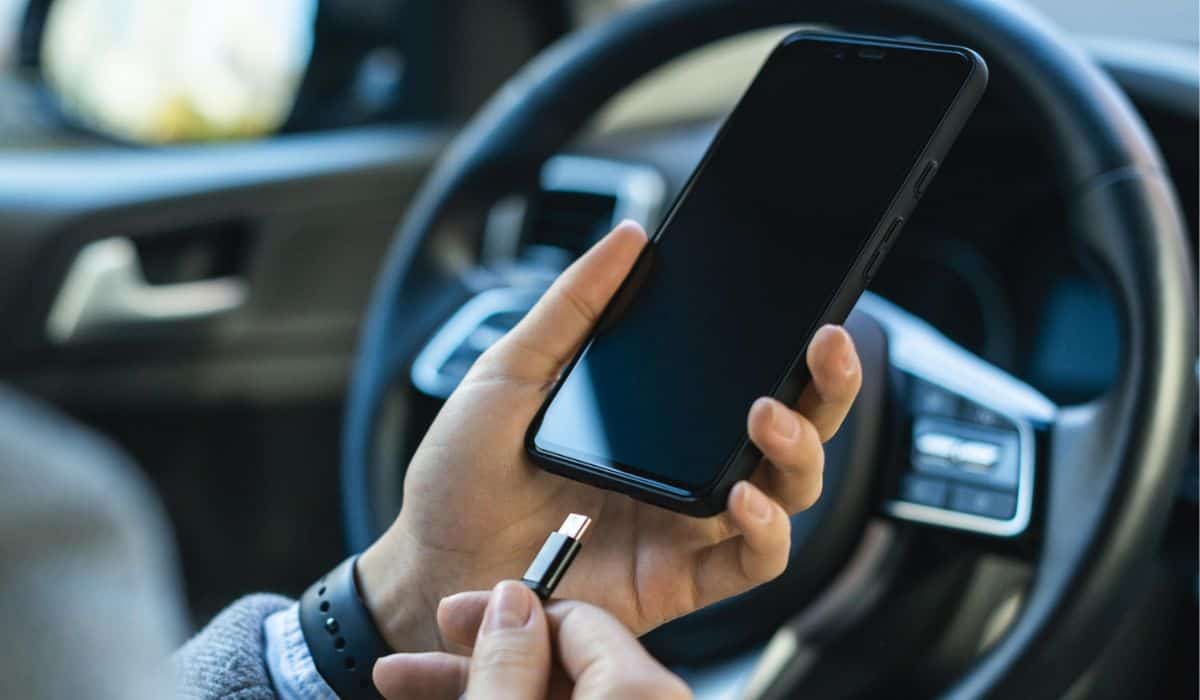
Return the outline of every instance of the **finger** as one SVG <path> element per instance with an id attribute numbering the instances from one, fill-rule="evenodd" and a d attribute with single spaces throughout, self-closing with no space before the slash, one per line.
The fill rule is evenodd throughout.
<path id="1" fill-rule="evenodd" d="M 566 679 L 551 677 L 551 689 L 555 691 L 554 683 L 567 686 L 583 677 L 593 686 L 605 686 L 605 692 L 599 693 L 600 697 L 689 697 L 686 687 L 675 676 L 663 680 L 657 662 L 647 654 L 629 631 L 610 615 L 592 606 L 575 601 L 554 601 L 545 610 L 561 666 L 567 674 Z M 473 638 L 481 623 L 491 591 L 472 591 L 444 598 L 438 610 L 438 620 L 445 638 L 452 629 L 456 640 Z M 596 675 L 602 661 L 614 669 L 628 672 L 625 678 L 616 680 L 630 685 L 615 689 L 608 687 Z M 649 685 L 654 692 L 639 696 L 634 690 L 643 685 Z M 588 697 L 575 688 L 574 698 Z M 566 694 L 550 692 L 550 698 Z"/>
<path id="2" fill-rule="evenodd" d="M 842 326 L 825 325 L 815 334 L 807 349 L 806 360 L 813 380 L 798 400 L 797 410 L 811 421 L 816 428 L 822 443 L 832 438 L 844 420 L 862 384 L 862 366 L 851 337 Z"/>
<path id="3" fill-rule="evenodd" d="M 462 695 L 467 686 L 469 658 L 441 652 L 394 654 L 379 658 L 373 669 L 372 678 L 377 689 L 388 700 L 403 700 L 409 698 L 424 698 L 454 700 Z"/>
<path id="4" fill-rule="evenodd" d="M 608 613 L 594 606 L 573 601 L 562 601 L 551 604 L 547 611 L 559 661 L 569 679 L 575 683 L 572 699 L 608 698 L 661 698 L 667 700 L 692 696 L 683 682 L 649 655 L 630 631 Z"/>
<path id="5" fill-rule="evenodd" d="M 496 363 L 499 370 L 511 375 L 546 381 L 554 379 L 589 333 L 600 314 L 626 277 L 647 242 L 646 234 L 639 224 L 628 220 L 623 222 L 563 272 L 521 322 L 494 346 L 494 352 L 488 353 L 488 361 Z"/>
<path id="6" fill-rule="evenodd" d="M 694 573 L 697 596 L 696 606 L 700 607 L 728 597 L 775 578 L 783 572 L 787 564 L 791 546 L 790 519 L 781 506 L 751 483 L 744 481 L 735 485 L 730 494 L 727 511 L 741 535 L 714 545 L 702 551 L 697 559 Z"/>
<path id="7" fill-rule="evenodd" d="M 504 581 L 496 586 L 486 608 L 470 662 L 466 696 L 470 700 L 501 697 L 505 698 L 539 700 L 545 696 L 550 669 L 550 643 L 546 619 L 541 604 L 528 588 L 516 581 Z"/>
<path id="8" fill-rule="evenodd" d="M 440 601 L 437 612 L 437 622 L 444 642 L 465 651 L 469 650 L 473 647 L 491 592 L 487 591 L 471 591 L 448 596 Z"/>
<path id="9" fill-rule="evenodd" d="M 764 456 L 767 462 L 757 469 L 752 479 L 757 486 L 779 502 L 791 514 L 812 506 L 820 496 L 823 484 L 824 450 L 820 435 L 815 427 L 807 418 L 774 399 L 763 396 L 752 405 L 748 418 L 748 435 Z"/>

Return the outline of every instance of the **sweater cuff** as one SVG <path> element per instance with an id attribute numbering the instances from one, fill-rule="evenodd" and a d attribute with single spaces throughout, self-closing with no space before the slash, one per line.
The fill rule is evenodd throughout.
<path id="1" fill-rule="evenodd" d="M 337 697 L 317 671 L 310 651 L 305 641 L 300 625 L 298 604 L 293 604 L 270 615 L 264 623 L 268 672 L 280 700 L 337 700 Z"/>

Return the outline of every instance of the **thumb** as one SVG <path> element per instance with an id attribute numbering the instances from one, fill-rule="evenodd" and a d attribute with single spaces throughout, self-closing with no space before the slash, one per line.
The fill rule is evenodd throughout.
<path id="1" fill-rule="evenodd" d="M 601 313 L 630 271 L 647 242 L 645 231 L 634 221 L 626 219 L 563 272 L 521 322 L 508 333 L 488 354 L 505 374 L 542 381 L 555 378 L 588 334 Z"/>
<path id="2" fill-rule="evenodd" d="M 550 669 L 550 648 L 548 627 L 543 609 L 533 592 L 519 582 L 504 581 L 496 586 L 486 608 L 470 664 L 466 697 L 470 700 L 482 700 L 486 698 L 505 698 L 539 700 L 545 697 Z"/>

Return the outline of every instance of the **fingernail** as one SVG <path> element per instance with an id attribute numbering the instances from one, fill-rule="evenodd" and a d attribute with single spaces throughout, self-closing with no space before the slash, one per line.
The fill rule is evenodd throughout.
<path id="1" fill-rule="evenodd" d="M 762 521 L 768 521 L 771 511 L 770 504 L 766 496 L 760 491 L 747 484 L 743 489 L 745 504 L 751 516 Z"/>
<path id="2" fill-rule="evenodd" d="M 440 611 L 444 606 L 448 606 L 453 604 L 455 599 L 465 594 L 461 593 L 456 593 L 441 598 L 438 602 L 437 610 Z"/>
<path id="3" fill-rule="evenodd" d="M 790 411 L 778 405 L 770 404 L 771 423 L 772 429 L 779 437 L 789 440 L 795 438 L 799 430 L 799 426 L 797 421 Z"/>
<path id="4" fill-rule="evenodd" d="M 520 628 L 524 626 L 529 619 L 532 608 L 530 597 L 532 593 L 523 585 L 515 581 L 503 581 L 494 588 L 492 597 L 487 606 L 483 628 L 485 632 L 495 630 Z"/>

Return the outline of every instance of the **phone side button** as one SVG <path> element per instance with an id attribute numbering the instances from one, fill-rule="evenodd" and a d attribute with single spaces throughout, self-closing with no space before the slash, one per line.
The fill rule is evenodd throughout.
<path id="1" fill-rule="evenodd" d="M 888 244 L 904 222 L 904 217 L 896 217 L 890 224 L 886 230 L 881 243 L 884 244 Z"/>
<path id="2" fill-rule="evenodd" d="M 864 268 L 864 279 L 865 283 L 869 283 L 873 277 L 879 262 L 879 251 L 875 251 Z"/>
<path id="3" fill-rule="evenodd" d="M 938 160 L 930 160 L 925 165 L 914 186 L 914 195 L 916 199 L 920 199 L 923 195 L 939 166 Z"/>

